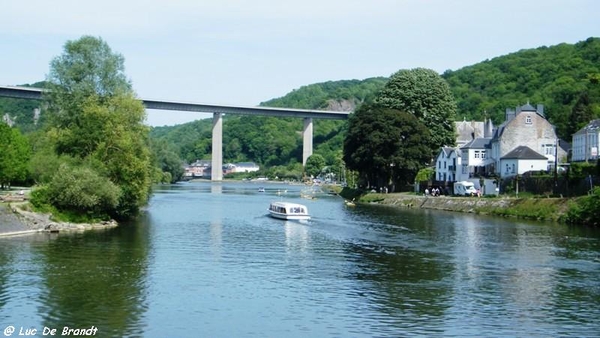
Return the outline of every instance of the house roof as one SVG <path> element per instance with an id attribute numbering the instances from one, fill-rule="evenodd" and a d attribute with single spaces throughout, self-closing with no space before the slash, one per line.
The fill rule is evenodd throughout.
<path id="1" fill-rule="evenodd" d="M 529 104 L 529 101 L 528 103 L 520 107 L 520 110 L 523 111 L 528 111 L 537 112 L 537 109 Z"/>
<path id="2" fill-rule="evenodd" d="M 479 149 L 490 148 L 491 138 L 477 138 L 469 142 L 460 148 L 463 149 Z"/>
<path id="3" fill-rule="evenodd" d="M 527 159 L 538 160 L 547 160 L 546 157 L 538 153 L 532 149 L 526 146 L 518 146 L 501 158 L 502 159 L 516 159 L 523 160 Z"/>
<path id="4" fill-rule="evenodd" d="M 583 134 L 591 132 L 599 132 L 600 130 L 600 119 L 596 119 L 591 121 L 587 125 L 575 133 L 575 135 Z"/>
<path id="5" fill-rule="evenodd" d="M 259 167 L 253 162 L 239 162 L 234 164 L 237 166 L 238 167 Z"/>

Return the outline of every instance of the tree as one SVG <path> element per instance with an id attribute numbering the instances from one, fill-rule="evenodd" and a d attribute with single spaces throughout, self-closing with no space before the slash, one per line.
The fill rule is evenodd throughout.
<path id="1" fill-rule="evenodd" d="M 414 115 L 397 110 L 375 105 L 362 105 L 349 119 L 348 132 L 344 141 L 344 160 L 348 168 L 359 172 L 362 179 L 366 181 L 367 186 L 380 186 L 388 185 L 391 180 L 392 185 L 399 183 L 412 183 L 417 172 L 430 161 L 430 150 L 427 145 L 427 141 L 430 137 L 430 132 Z"/>
<path id="2" fill-rule="evenodd" d="M 110 48 L 102 39 L 88 36 L 84 36 L 78 40 L 66 42 L 64 54 L 52 60 L 48 80 L 49 92 L 45 93 L 50 119 L 49 137 L 53 142 L 57 154 L 78 159 L 101 177 L 107 178 L 120 189 L 118 204 L 103 203 L 104 210 L 93 209 L 96 214 L 103 210 L 112 217 L 121 219 L 134 217 L 148 199 L 154 170 L 149 150 L 148 129 L 143 123 L 145 118 L 145 108 L 137 98 L 124 74 L 124 58 L 119 54 L 112 52 Z M 51 187 L 59 178 L 55 176 L 49 183 Z M 81 190 L 81 194 L 92 193 L 88 190 Z M 80 179 L 81 175 L 73 178 Z"/>
<path id="3" fill-rule="evenodd" d="M 455 134 L 454 123 L 456 112 L 456 104 L 447 82 L 433 70 L 421 68 L 407 70 L 401 70 L 393 74 L 385 86 L 375 99 L 375 103 L 382 106 L 410 113 L 419 119 L 430 131 L 430 138 L 427 143 L 429 147 L 429 153 L 432 157 L 442 146 L 454 146 L 456 138 Z"/>
<path id="4" fill-rule="evenodd" d="M 31 153 L 31 151 L 28 140 L 22 135 L 18 129 L 14 128 L 10 128 L 7 124 L 0 122 L 0 184 L 3 189 L 6 185 L 9 189 L 12 182 L 26 179 L 28 172 L 28 163 Z"/>
<path id="5" fill-rule="evenodd" d="M 321 172 L 321 171 L 325 166 L 325 160 L 322 155 L 316 154 L 310 155 L 307 159 L 305 166 L 305 171 L 307 175 L 313 177 L 317 177 Z"/>

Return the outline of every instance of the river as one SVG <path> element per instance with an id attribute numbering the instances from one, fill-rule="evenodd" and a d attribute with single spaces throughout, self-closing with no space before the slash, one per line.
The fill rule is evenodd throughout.
<path id="1" fill-rule="evenodd" d="M 107 230 L 0 238 L 0 331 L 13 327 L 15 337 L 20 331 L 41 334 L 55 328 L 59 337 L 64 327 L 82 329 L 97 328 L 97 337 L 399 337 L 403 336 L 492 337 L 587 337 L 600 335 L 600 231 L 457 213 L 373 206 L 346 207 L 340 197 L 320 194 L 311 200 L 300 197 L 301 186 L 265 184 L 266 192 L 258 192 L 258 183 L 186 183 L 157 187 L 145 213 L 135 222 Z M 308 222 L 287 222 L 267 217 L 268 202 L 279 199 L 304 203 L 313 217 Z"/>

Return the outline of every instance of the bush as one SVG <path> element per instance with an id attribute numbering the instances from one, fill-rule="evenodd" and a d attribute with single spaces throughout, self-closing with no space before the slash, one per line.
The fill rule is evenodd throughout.
<path id="1" fill-rule="evenodd" d="M 37 207 L 48 203 L 61 211 L 71 211 L 76 213 L 87 214 L 92 217 L 105 216 L 111 214 L 117 206 L 120 198 L 121 192 L 120 188 L 113 183 L 107 178 L 100 175 L 92 169 L 87 167 L 71 167 L 63 163 L 46 186 L 36 189 L 32 194 L 32 201 Z"/>
<path id="2" fill-rule="evenodd" d="M 567 213 L 564 218 L 565 223 L 573 225 L 582 225 L 587 226 L 600 227 L 600 220 L 598 217 L 598 212 L 600 209 L 600 187 L 595 187 L 591 195 L 579 198 L 576 203 L 571 204 Z"/>

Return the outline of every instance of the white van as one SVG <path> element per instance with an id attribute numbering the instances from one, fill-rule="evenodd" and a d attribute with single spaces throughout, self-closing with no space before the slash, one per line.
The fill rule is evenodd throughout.
<path id="1" fill-rule="evenodd" d="M 454 195 L 469 196 L 474 196 L 477 194 L 477 190 L 475 188 L 474 183 L 466 181 L 462 181 L 460 182 L 455 182 L 454 185 L 454 192 L 453 190 Z"/>

